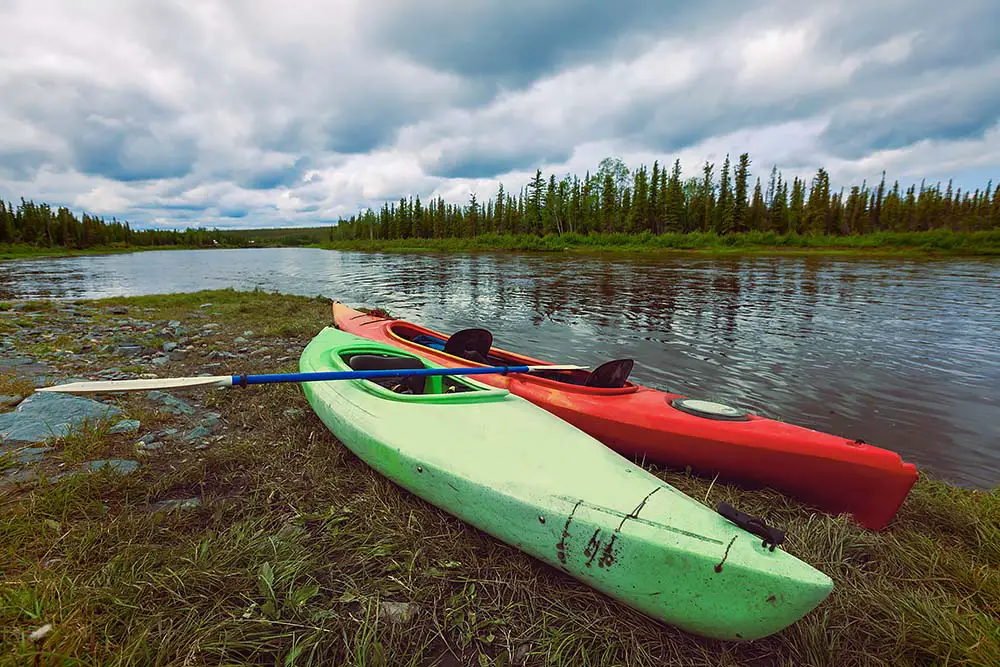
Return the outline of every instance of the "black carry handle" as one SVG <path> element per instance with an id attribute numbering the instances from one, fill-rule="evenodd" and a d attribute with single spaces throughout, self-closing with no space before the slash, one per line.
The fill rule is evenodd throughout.
<path id="1" fill-rule="evenodd" d="M 785 531 L 770 526 L 761 519 L 751 516 L 736 509 L 724 501 L 719 501 L 717 508 L 718 513 L 738 526 L 762 538 L 762 546 L 769 547 L 769 551 L 774 551 L 775 547 L 783 543 L 786 535 Z"/>

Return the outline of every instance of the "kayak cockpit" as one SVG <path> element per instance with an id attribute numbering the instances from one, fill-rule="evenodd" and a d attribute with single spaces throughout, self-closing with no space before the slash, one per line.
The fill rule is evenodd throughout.
<path id="1" fill-rule="evenodd" d="M 355 380 L 362 388 L 384 398 L 422 402 L 477 402 L 493 400 L 507 396 L 509 391 L 493 388 L 462 376 L 417 376 L 409 375 Z M 370 371 L 377 370 L 413 370 L 436 367 L 417 357 L 381 346 L 360 346 L 355 348 L 335 350 L 331 357 L 333 364 L 344 370 Z"/>
<path id="2" fill-rule="evenodd" d="M 542 364 L 538 360 L 492 347 L 493 338 L 490 331 L 480 328 L 463 329 L 446 338 L 404 322 L 394 322 L 389 325 L 389 334 L 413 344 L 436 350 L 443 353 L 478 364 L 500 366 Z M 536 372 L 532 376 L 560 383 L 604 389 L 617 389 L 634 386 L 627 382 L 635 361 L 629 359 L 616 359 L 600 365 L 594 371 L 576 370 Z"/>

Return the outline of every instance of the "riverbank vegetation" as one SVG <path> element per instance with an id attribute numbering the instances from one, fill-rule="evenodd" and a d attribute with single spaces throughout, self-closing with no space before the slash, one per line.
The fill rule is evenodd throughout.
<path id="1" fill-rule="evenodd" d="M 753 490 L 648 465 L 652 472 L 710 508 L 722 499 L 789 532 L 783 548 L 833 577 L 836 589 L 820 607 L 784 631 L 751 643 L 726 643 L 701 639 L 641 616 L 593 589 L 450 516 L 386 480 L 333 438 L 293 383 L 245 389 L 173 392 L 198 413 L 164 412 L 165 396 L 128 395 L 120 405 L 143 425 L 133 436 L 97 430 L 55 441 L 26 481 L 0 485 L 0 665 L 136 664 L 569 665 L 780 665 L 841 666 L 994 665 L 1000 650 L 1000 493 L 962 489 L 922 475 L 891 525 L 879 532 L 867 531 L 845 516 L 833 517 L 771 490 Z M 329 300 L 224 290 L 80 302 L 32 302 L 31 312 L 15 303 L 0 323 L 0 336 L 11 357 L 30 356 L 60 376 L 93 378 L 109 369 L 169 376 L 222 373 L 245 365 L 262 372 L 294 372 L 301 349 L 330 319 Z M 137 460 L 135 472 L 74 474 L 84 435 L 87 456 Z M 167 364 L 158 365 L 144 354 L 125 359 L 115 335 L 145 346 L 177 343 Z M 187 440 L 187 432 L 210 410 L 217 415 L 210 435 Z M 0 476 L 21 475 L 18 453 L 0 458 Z M 24 387 L 11 380 L 0 393 L 23 394 Z"/>
<path id="2" fill-rule="evenodd" d="M 558 176 L 537 170 L 533 179 L 518 192 L 507 192 L 501 183 L 494 195 L 482 202 L 474 195 L 465 203 L 446 203 L 441 197 L 425 202 L 414 196 L 340 220 L 331 231 L 331 247 L 346 243 L 407 241 L 397 247 L 434 247 L 425 240 L 463 239 L 474 243 L 440 243 L 439 248 L 555 249 L 578 246 L 597 248 L 678 248 L 721 249 L 739 247 L 845 248 L 912 247 L 965 252 L 996 251 L 996 236 L 985 232 L 1000 230 L 1000 190 L 990 182 L 972 192 L 941 183 L 901 186 L 898 181 L 859 184 L 833 192 L 828 173 L 821 167 L 809 182 L 796 176 L 789 181 L 775 167 L 763 178 L 752 176 L 750 156 L 744 152 L 732 166 L 728 155 L 721 167 L 705 162 L 699 177 L 683 178 L 679 159 L 669 168 L 658 163 L 630 170 L 621 160 L 605 158 L 594 174 Z"/>
<path id="3" fill-rule="evenodd" d="M 22 198 L 17 205 L 0 200 L 0 259 L 70 253 L 82 251 L 109 251 L 128 249 L 179 247 L 210 247 L 239 245 L 240 240 L 218 230 L 190 228 L 183 231 L 150 229 L 146 230 L 133 229 L 129 223 L 113 217 L 110 221 L 84 213 L 78 216 L 65 207 L 53 208 L 47 203 L 38 204 Z"/>

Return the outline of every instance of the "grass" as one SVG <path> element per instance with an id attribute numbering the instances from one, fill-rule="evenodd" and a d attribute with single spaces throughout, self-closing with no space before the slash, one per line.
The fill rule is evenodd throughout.
<path id="1" fill-rule="evenodd" d="M 1000 651 L 1000 490 L 989 493 L 961 489 L 922 477 L 890 527 L 878 534 L 770 491 L 750 491 L 673 471 L 650 467 L 654 473 L 710 507 L 722 499 L 788 530 L 787 550 L 833 577 L 836 590 L 818 609 L 780 634 L 738 645 L 696 638 L 644 617 L 422 501 L 383 478 L 336 441 L 309 408 L 297 384 L 281 384 L 243 390 L 216 390 L 198 395 L 223 417 L 222 440 L 206 450 L 151 453 L 137 473 L 124 477 L 108 472 L 64 478 L 0 497 L 0 665 L 235 664 L 459 665 L 560 664 L 587 665 L 995 665 Z M 296 353 L 330 318 L 328 301 L 227 291 L 104 301 L 150 310 L 147 319 L 181 319 L 187 327 L 191 317 L 209 310 L 225 331 L 271 328 Z M 153 502 L 196 497 L 202 504 L 189 510 L 151 511 Z M 409 622 L 390 623 L 383 610 L 390 602 L 414 604 Z M 32 642 L 29 634 L 46 623 L 53 626 L 47 638 Z M 109 443 L 101 454 L 119 452 L 124 440 Z M 293 359 L 274 370 L 295 370 Z"/>
<path id="2" fill-rule="evenodd" d="M 708 232 L 651 234 L 593 233 L 586 235 L 572 233 L 540 237 L 535 235 L 504 235 L 488 234 L 470 238 L 377 240 L 346 240 L 326 242 L 320 246 L 329 249 L 397 252 L 433 250 L 454 252 L 487 250 L 554 252 L 617 252 L 640 253 L 689 252 L 717 254 L 736 253 L 785 254 L 813 254 L 972 255 L 1000 255 L 1000 231 L 954 232 L 946 229 L 923 232 L 884 232 L 847 236 L 780 234 L 772 232 L 757 232 L 723 235 Z"/>
<path id="3" fill-rule="evenodd" d="M 159 246 L 136 246 L 132 245 L 98 246 L 82 249 L 57 246 L 53 247 L 43 247 L 27 244 L 0 244 L 0 261 L 6 260 L 38 258 L 125 253 L 155 250 L 177 250 L 208 249 L 204 246 L 169 245 Z"/>

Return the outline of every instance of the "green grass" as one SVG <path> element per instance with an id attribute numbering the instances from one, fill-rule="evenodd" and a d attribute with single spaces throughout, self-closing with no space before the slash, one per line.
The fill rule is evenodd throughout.
<path id="1" fill-rule="evenodd" d="M 931 254 L 954 255 L 1000 255 L 1000 230 L 975 232 L 955 232 L 948 230 L 936 230 L 925 232 L 883 232 L 850 236 L 800 235 L 795 234 L 779 235 L 773 232 L 757 232 L 723 235 L 713 233 L 619 234 L 595 233 L 585 235 L 573 233 L 540 237 L 533 235 L 483 235 L 471 238 L 336 241 L 323 243 L 321 247 L 329 249 L 397 252 L 431 250 L 455 252 L 485 250 L 555 252 L 613 252 L 650 253 L 667 252 L 792 254 L 813 253 L 838 254 L 875 254 L 914 255 Z"/>
<path id="2" fill-rule="evenodd" d="M 132 245 L 98 246 L 84 249 L 60 247 L 43 247 L 26 244 L 0 244 L 0 261 L 5 260 L 71 256 L 99 255 L 157 250 L 177 250 L 208 249 L 203 246 L 168 245 L 162 246 L 142 246 Z"/>
<path id="3" fill-rule="evenodd" d="M 0 665 L 187 665 L 191 664 L 508 665 L 522 657 L 531 665 L 995 665 L 1000 651 L 1000 490 L 989 493 L 960 489 L 922 476 L 891 526 L 876 534 L 843 517 L 831 517 L 775 492 L 748 490 L 650 466 L 652 472 L 712 508 L 722 499 L 789 531 L 784 549 L 827 573 L 835 582 L 834 592 L 818 609 L 780 634 L 750 643 L 725 643 L 697 638 L 651 620 L 422 501 L 383 478 L 336 441 L 309 408 L 298 385 L 281 384 L 244 390 L 214 390 L 198 395 L 222 416 L 221 440 L 206 450 L 150 453 L 139 471 L 125 478 L 106 471 L 0 494 Z M 296 358 L 275 370 L 295 370 L 298 350 L 331 318 L 327 300 L 225 291 L 104 301 L 151 309 L 147 319 L 179 319 L 189 327 L 191 314 L 208 311 L 226 332 L 248 328 L 271 331 Z M 385 602 L 410 602 L 417 611 L 409 623 L 393 624 L 381 611 Z M 193 509 L 152 512 L 152 502 L 199 497 L 201 505 Z M 129 438 L 118 436 L 97 452 L 120 456 Z M 50 622 L 53 631 L 41 641 L 30 641 L 29 633 Z"/>

